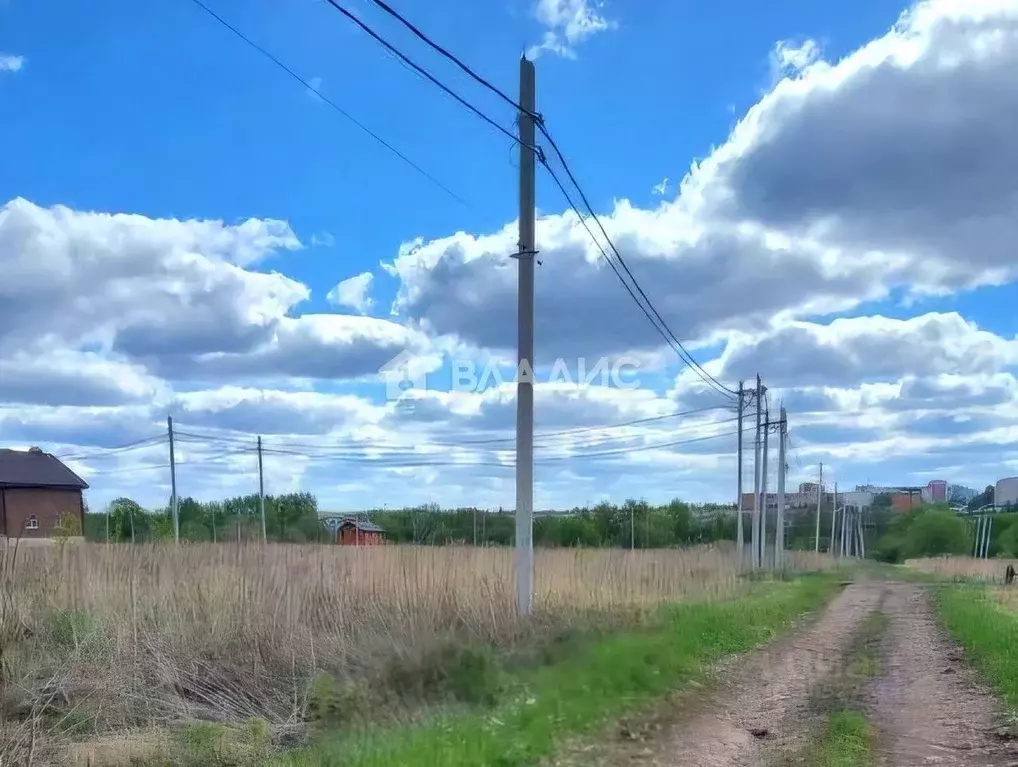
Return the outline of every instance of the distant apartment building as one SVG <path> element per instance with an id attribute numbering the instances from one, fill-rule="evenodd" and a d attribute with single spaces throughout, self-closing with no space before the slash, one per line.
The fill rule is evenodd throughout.
<path id="1" fill-rule="evenodd" d="M 926 503 L 943 503 L 947 501 L 948 497 L 948 483 L 944 480 L 931 480 L 926 487 L 922 491 L 922 500 Z"/>
<path id="2" fill-rule="evenodd" d="M 1018 505 L 1018 477 L 1012 477 L 999 480 L 996 484 L 994 490 L 994 504 L 997 506 L 1013 506 Z"/>
<path id="3" fill-rule="evenodd" d="M 865 490 L 857 490 L 853 491 L 847 491 L 843 493 L 839 493 L 838 501 L 840 505 L 853 508 L 864 509 L 871 507 L 875 496 L 872 492 Z"/>

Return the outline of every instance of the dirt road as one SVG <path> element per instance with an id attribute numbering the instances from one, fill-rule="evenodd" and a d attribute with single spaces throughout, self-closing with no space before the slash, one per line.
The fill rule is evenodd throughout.
<path id="1" fill-rule="evenodd" d="M 719 767 L 768 767 L 810 763 L 809 743 L 822 729 L 831 699 L 851 688 L 855 707 L 866 712 L 879 733 L 877 764 L 907 767 L 923 765 L 965 765 L 969 767 L 1018 765 L 1018 745 L 1007 737 L 998 718 L 996 702 L 966 666 L 962 655 L 935 621 L 927 594 L 920 585 L 871 581 L 849 585 L 815 621 L 786 638 L 743 659 L 727 672 L 717 688 L 696 700 L 686 698 L 655 723 L 656 734 L 649 739 L 636 738 L 588 753 L 584 764 Z M 880 657 L 862 683 L 854 665 L 861 643 L 870 643 L 867 652 Z"/>

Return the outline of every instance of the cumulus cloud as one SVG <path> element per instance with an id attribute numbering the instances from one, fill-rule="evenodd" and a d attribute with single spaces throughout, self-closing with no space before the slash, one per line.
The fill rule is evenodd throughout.
<path id="1" fill-rule="evenodd" d="M 362 314 L 367 314 L 375 303 L 370 296 L 370 292 L 374 275 L 370 272 L 365 272 L 339 282 L 327 295 L 327 299 L 335 305 L 354 309 Z"/>
<path id="2" fill-rule="evenodd" d="M 1006 86 L 1018 60 L 1018 8 L 1004 1 L 971 6 L 948 2 L 925 3 L 905 15 L 889 33 L 833 65 L 817 61 L 795 78 L 782 80 L 741 120 L 730 137 L 684 179 L 677 199 L 643 211 L 622 200 L 602 220 L 647 293 L 683 340 L 721 339 L 733 331 L 761 330 L 778 315 L 786 320 L 843 312 L 896 291 L 940 293 L 1008 281 L 1018 274 L 1013 216 L 1018 204 L 1018 154 L 1006 128 L 1018 119 L 1018 92 Z M 396 308 L 442 332 L 455 332 L 482 345 L 510 345 L 515 288 L 511 258 L 516 226 L 511 223 L 498 232 L 475 235 L 462 233 L 403 248 L 392 267 L 402 282 Z M 537 311 L 544 344 L 558 350 L 600 339 L 603 351 L 660 342 L 645 318 L 629 301 L 573 214 L 542 217 L 537 232 L 544 265 L 537 275 Z"/>
<path id="3" fill-rule="evenodd" d="M 0 54 L 0 72 L 16 72 L 21 70 L 25 63 L 24 57 L 15 55 L 5 54 Z"/>
<path id="4" fill-rule="evenodd" d="M 376 373 L 380 365 L 404 348 L 421 349 L 422 335 L 393 322 L 362 317 L 325 314 L 297 315 L 296 308 L 311 295 L 307 286 L 279 273 L 253 269 L 279 251 L 299 248 L 301 243 L 285 221 L 251 219 L 232 226 L 216 221 L 152 219 L 137 215 L 78 212 L 62 206 L 45 209 L 18 198 L 0 208 L 0 362 L 0 371 L 15 364 L 9 360 L 38 357 L 51 348 L 98 348 L 167 378 L 213 378 L 265 375 L 352 378 Z"/>
<path id="5" fill-rule="evenodd" d="M 798 43 L 791 41 L 778 41 L 771 53 L 771 61 L 772 77 L 776 81 L 786 77 L 797 76 L 820 58 L 820 50 L 818 44 L 813 40 L 807 39 Z"/>
<path id="6" fill-rule="evenodd" d="M 527 55 L 534 60 L 546 51 L 568 58 L 575 58 L 575 46 L 597 33 L 613 29 L 617 23 L 608 19 L 601 12 L 602 4 L 594 0 L 538 0 L 534 10 L 536 18 L 546 29 L 541 43 L 528 49 Z"/>
<path id="7" fill-rule="evenodd" d="M 1018 156 L 1007 130 L 1018 116 L 1018 98 L 1008 84 L 1018 58 L 1018 8 L 1003 0 L 972 4 L 934 0 L 914 7 L 886 34 L 836 62 L 825 62 L 813 41 L 779 43 L 771 53 L 777 81 L 710 155 L 692 168 L 673 195 L 644 210 L 621 198 L 603 216 L 604 225 L 670 327 L 700 355 L 706 369 L 728 383 L 763 373 L 774 405 L 786 405 L 793 428 L 793 466 L 822 460 L 841 480 L 902 482 L 948 466 L 971 485 L 986 484 L 1018 461 L 1017 343 L 952 312 L 932 312 L 913 317 L 859 316 L 874 302 L 1011 282 L 1018 277 L 1014 218 L 1018 204 Z M 163 432 L 166 414 L 223 442 L 182 439 L 187 493 L 221 497 L 225 472 L 238 491 L 255 486 L 252 457 L 230 450 L 261 432 L 281 449 L 266 456 L 273 487 L 314 489 L 323 508 L 357 508 L 382 502 L 512 505 L 513 387 L 476 392 L 423 391 L 386 403 L 375 370 L 404 349 L 432 372 L 453 352 L 516 358 L 516 225 L 407 242 L 384 267 L 399 283 L 390 319 L 371 318 L 370 272 L 339 281 L 327 300 L 361 314 L 300 313 L 310 287 L 272 269 L 274 256 L 302 246 L 282 220 L 181 221 L 43 207 L 18 199 L 0 208 L 0 433 L 14 442 L 77 449 L 115 446 Z M 669 413 L 727 404 L 691 372 L 661 363 L 671 353 L 622 288 L 575 215 L 550 213 L 538 220 L 537 362 L 631 354 L 657 362 L 656 380 L 640 391 L 537 385 L 537 505 L 543 507 L 677 493 L 699 499 L 734 496 L 735 438 L 731 410 L 711 410 L 686 418 L 650 420 Z M 613 26 L 597 5 L 578 0 L 542 0 L 534 8 L 548 35 L 540 49 L 570 55 L 580 42 Z M 134 474 L 97 474 L 98 493 L 121 494 L 135 475 L 144 501 L 166 502 L 165 460 L 158 447 L 83 462 Z"/>
<path id="8" fill-rule="evenodd" d="M 779 326 L 762 335 L 733 337 L 722 358 L 722 377 L 731 380 L 746 380 L 759 373 L 774 386 L 850 386 L 877 381 L 896 381 L 907 375 L 923 377 L 947 374 L 992 374 L 1018 362 L 1018 339 L 1006 339 L 979 328 L 956 313 L 929 313 L 906 320 L 875 316 L 836 319 L 827 325 L 805 322 L 795 322 Z"/>
<path id="9" fill-rule="evenodd" d="M 103 356 L 94 352 L 82 352 L 57 348 L 44 355 L 18 353 L 7 359 L 0 360 L 0 402 L 17 404 L 110 406 L 153 401 L 167 393 L 167 387 L 163 381 L 149 374 L 142 366 Z"/>

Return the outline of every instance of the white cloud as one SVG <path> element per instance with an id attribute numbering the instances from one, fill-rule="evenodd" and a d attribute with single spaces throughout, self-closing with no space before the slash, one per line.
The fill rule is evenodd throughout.
<path id="1" fill-rule="evenodd" d="M 344 280 L 337 284 L 327 295 L 329 302 L 338 306 L 351 308 L 362 314 L 368 314 L 374 304 L 373 299 L 369 296 L 373 280 L 373 273 L 365 272 Z"/>
<path id="2" fill-rule="evenodd" d="M 810 66 L 818 61 L 821 53 L 818 44 L 813 40 L 807 39 L 799 43 L 788 41 L 778 41 L 771 53 L 771 64 L 772 76 L 775 82 L 785 77 L 793 77 L 799 75 Z"/>
<path id="3" fill-rule="evenodd" d="M 720 377 L 726 380 L 746 380 L 759 373 L 774 386 L 851 386 L 874 381 L 896 381 L 907 375 L 924 377 L 950 374 L 971 375 L 991 375 L 1018 363 L 1018 339 L 1008 340 L 979 328 L 956 313 L 930 313 L 904 320 L 873 316 L 837 319 L 826 325 L 807 322 L 794 322 L 778 326 L 763 334 L 733 336 L 721 359 Z"/>
<path id="4" fill-rule="evenodd" d="M 601 219 L 646 291 L 680 338 L 691 341 L 722 340 L 731 332 L 761 332 L 777 318 L 786 321 L 843 312 L 901 290 L 913 294 L 937 294 L 1008 282 L 1018 275 L 1018 234 L 1011 224 L 1018 206 L 1018 151 L 1006 126 L 1018 121 L 1018 91 L 1004 85 L 1018 66 L 1018 6 L 1002 0 L 971 7 L 949 2 L 926 3 L 907 14 L 888 34 L 833 65 L 814 64 L 795 79 L 783 80 L 748 112 L 727 140 L 683 179 L 678 198 L 644 211 L 621 199 Z M 517 227 L 513 222 L 487 235 L 462 233 L 404 247 L 390 269 L 402 281 L 395 308 L 433 329 L 488 347 L 508 348 L 514 340 L 515 272 L 511 258 Z M 662 344 L 644 316 L 631 304 L 572 213 L 541 217 L 536 234 L 544 265 L 538 275 L 536 300 L 544 347 L 551 356 L 586 353 L 595 342 L 602 353 Z"/>
<path id="5" fill-rule="evenodd" d="M 332 247 L 335 243 L 335 238 L 330 232 L 320 232 L 312 235 L 311 242 L 312 247 Z"/>
<path id="6" fill-rule="evenodd" d="M 541 43 L 528 49 L 527 55 L 534 60 L 546 51 L 568 58 L 575 58 L 575 46 L 596 34 L 616 27 L 616 22 L 607 19 L 601 12 L 602 4 L 594 0 L 538 0 L 534 11 L 537 19 L 546 29 Z"/>
<path id="7" fill-rule="evenodd" d="M 677 335 L 696 349 L 707 369 L 728 383 L 763 372 L 773 403 L 788 406 L 795 447 L 790 462 L 805 479 L 816 460 L 843 483 L 913 481 L 948 466 L 951 480 L 981 486 L 1018 466 L 1018 342 L 953 312 L 829 319 L 832 313 L 874 314 L 870 303 L 904 295 L 916 302 L 880 311 L 916 313 L 923 296 L 1017 280 L 1015 216 L 1018 210 L 1018 154 L 1007 130 L 1018 120 L 1018 99 L 1008 80 L 1018 64 L 1018 7 L 1000 2 L 935 2 L 918 5 L 887 34 L 837 62 L 824 62 L 814 43 L 781 43 L 773 52 L 783 76 L 710 155 L 648 210 L 619 199 L 602 219 L 634 273 Z M 516 225 L 407 242 L 385 269 L 400 282 L 390 319 L 323 312 L 301 314 L 311 288 L 285 275 L 283 254 L 301 243 L 285 221 L 181 221 L 46 208 L 16 199 L 0 209 L 0 428 L 4 440 L 81 452 L 84 446 L 113 446 L 164 433 L 166 415 L 218 442 L 181 438 L 178 486 L 189 495 L 216 497 L 255 488 L 254 434 L 265 434 L 267 490 L 311 489 L 326 509 L 423 502 L 512 506 L 514 389 L 500 386 L 478 394 L 430 390 L 387 404 L 374 370 L 404 348 L 418 355 L 432 385 L 441 387 L 450 355 L 516 359 Z M 607 430 L 589 428 L 715 405 L 722 400 L 675 360 L 611 273 L 574 214 L 550 214 L 538 221 L 537 362 L 638 353 L 655 364 L 641 391 L 538 385 L 536 505 L 565 507 L 609 497 L 734 498 L 734 427 L 724 409 Z M 168 493 L 165 446 L 77 460 L 91 474 L 94 499 L 135 492 L 143 502 L 163 504 Z M 596 4 L 546 1 L 536 7 L 547 34 L 545 49 L 571 55 L 576 44 L 611 26 Z M 371 272 L 341 280 L 327 295 L 333 305 L 371 312 Z"/>
<path id="8" fill-rule="evenodd" d="M 0 72 L 17 72 L 21 70 L 25 63 L 24 57 L 15 55 L 4 54 L 0 54 Z"/>
<path id="9" fill-rule="evenodd" d="M 375 373 L 380 365 L 402 348 L 421 349 L 423 336 L 391 321 L 327 314 L 297 315 L 296 308 L 311 295 L 308 287 L 277 272 L 256 271 L 252 268 L 279 251 L 300 248 L 298 238 L 284 221 L 250 219 L 234 226 L 215 221 L 152 219 L 136 215 L 77 212 L 62 206 L 45 209 L 19 198 L 0 208 L 0 362 L 19 354 L 26 358 L 52 348 L 92 348 L 142 366 L 163 377 L 219 379 L 223 376 L 295 376 L 352 378 Z"/>

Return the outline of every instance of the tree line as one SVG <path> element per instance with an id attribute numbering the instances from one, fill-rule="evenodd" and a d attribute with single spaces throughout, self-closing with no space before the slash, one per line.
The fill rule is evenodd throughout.
<path id="1" fill-rule="evenodd" d="M 629 500 L 622 504 L 601 503 L 591 507 L 578 507 L 563 513 L 535 516 L 533 534 L 535 546 L 559 546 L 660 548 L 735 539 L 736 529 L 734 507 L 710 504 L 690 504 L 677 500 L 658 506 L 643 501 Z M 375 509 L 349 515 L 380 525 L 388 542 L 428 545 L 469 544 L 483 546 L 511 546 L 515 539 L 515 522 L 513 510 L 492 511 L 473 508 L 444 509 L 432 504 L 400 509 Z M 254 494 L 208 502 L 183 497 L 178 503 L 180 539 L 199 542 L 256 540 L 262 537 L 259 497 Z M 139 543 L 174 539 L 171 508 L 146 509 L 130 498 L 119 498 L 110 503 L 105 512 L 86 514 L 85 537 L 90 541 L 133 542 Z M 281 542 L 333 541 L 334 535 L 320 517 L 316 496 L 307 492 L 265 497 L 266 539 Z"/>

